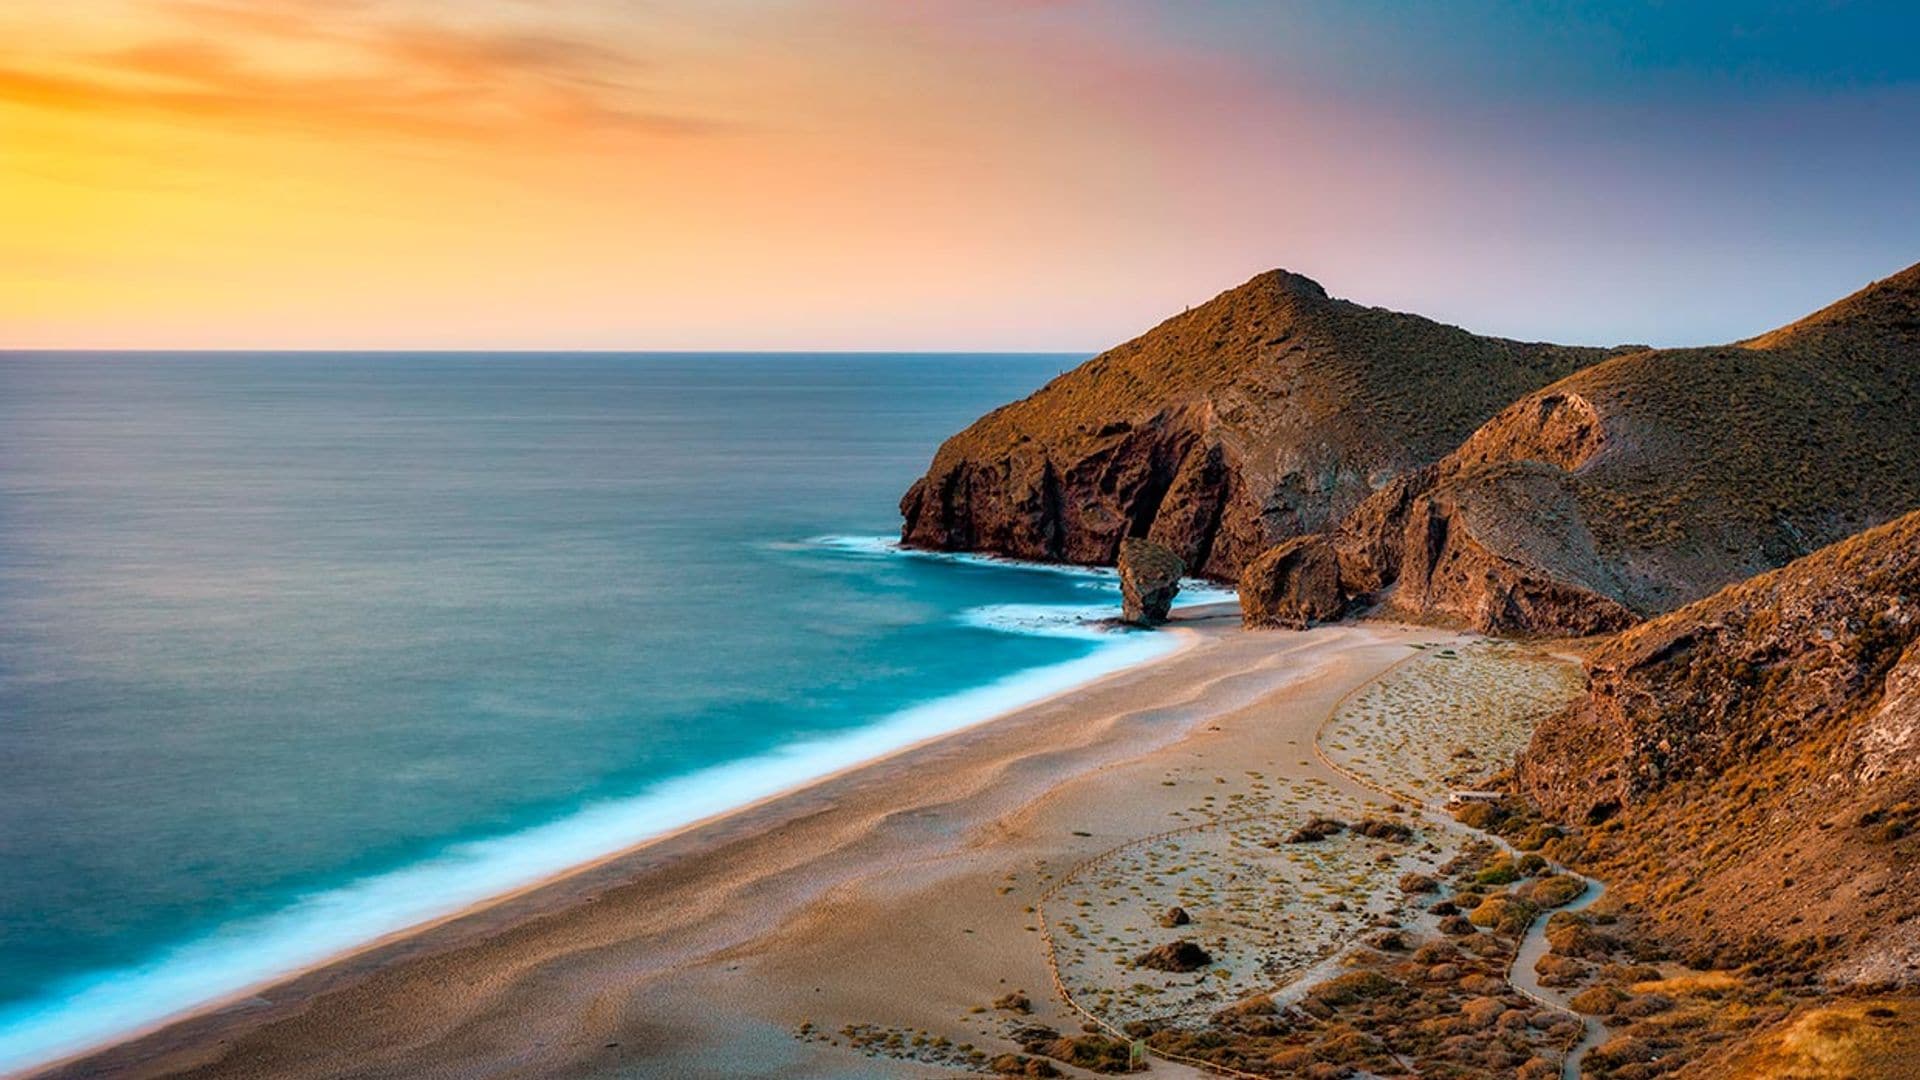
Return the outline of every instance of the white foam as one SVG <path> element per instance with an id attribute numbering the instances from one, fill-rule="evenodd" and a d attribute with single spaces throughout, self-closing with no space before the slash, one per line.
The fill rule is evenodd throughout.
<path id="1" fill-rule="evenodd" d="M 1080 588 L 1109 592 L 1118 603 L 1118 574 L 1113 568 L 1026 560 L 968 552 L 952 552 L 906 547 L 896 537 L 881 535 L 826 535 L 808 541 L 813 546 L 830 548 L 846 553 L 883 557 L 904 557 L 937 561 L 1013 568 L 1086 579 Z M 1234 589 L 1198 578 L 1183 578 L 1175 607 L 1186 607 L 1236 601 L 1238 593 Z M 1109 617 L 1112 613 L 1103 611 L 1097 617 Z"/>
<path id="2" fill-rule="evenodd" d="M 0 1073 L 21 1070 L 99 1045 L 327 960 L 377 939 L 451 914 L 682 827 L 937 736 L 948 734 L 1174 650 L 1179 642 L 1172 635 L 1100 631 L 1085 624 L 1096 609 L 1062 605 L 997 605 L 976 609 L 965 618 L 1007 632 L 1098 638 L 1092 654 L 1007 676 L 989 684 L 900 711 L 866 728 L 807 741 L 663 782 L 631 797 L 592 803 L 556 821 L 492 838 L 456 843 L 414 864 L 309 895 L 270 915 L 234 923 L 163 952 L 144 964 L 73 978 L 55 986 L 41 999 L 0 1010 Z"/>
<path id="3" fill-rule="evenodd" d="M 1115 625 L 1114 618 L 1118 614 L 1119 592 L 1116 586 L 1102 585 L 1098 591 L 1109 595 L 1099 605 L 1013 603 L 981 606 L 969 609 L 958 617 L 963 624 L 1010 633 L 1038 636 L 1100 640 L 1137 631 Z M 1234 592 L 1203 583 L 1189 582 L 1181 587 L 1176 608 L 1232 601 L 1237 598 Z"/>
<path id="4" fill-rule="evenodd" d="M 828 535 L 815 538 L 808 543 L 816 547 L 826 547 L 853 554 L 889 557 L 905 557 L 932 561 L 1013 568 L 1109 582 L 1117 582 L 1117 575 L 1113 568 L 1024 560 L 982 553 L 945 551 L 908 547 L 892 536 L 856 535 Z"/>
<path id="5" fill-rule="evenodd" d="M 1066 605 L 1009 603 L 976 607 L 963 612 L 958 618 L 963 624 L 1008 633 L 1038 636 L 1097 640 L 1114 636 L 1113 629 L 1099 625 L 1101 620 L 1111 618 L 1114 613 L 1112 606 L 1084 607 Z"/>

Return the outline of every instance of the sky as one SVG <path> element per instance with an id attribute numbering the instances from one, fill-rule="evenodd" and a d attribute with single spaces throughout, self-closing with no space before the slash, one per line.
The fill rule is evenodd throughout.
<path id="1" fill-rule="evenodd" d="M 1099 350 L 1276 265 L 1315 277 L 1336 295 L 1510 336 L 1587 343 L 1697 344 L 1754 335 L 1920 259 L 1920 10 L 1903 3 L 1260 2 L 1032 0 L 17 0 L 0 6 L 0 347 Z"/>

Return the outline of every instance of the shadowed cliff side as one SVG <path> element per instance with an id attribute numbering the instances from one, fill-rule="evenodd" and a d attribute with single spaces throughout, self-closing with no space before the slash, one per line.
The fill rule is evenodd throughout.
<path id="1" fill-rule="evenodd" d="M 1339 559 L 1343 598 L 1381 600 L 1390 614 L 1493 631 L 1578 635 L 1618 630 L 1920 506 L 1920 266 L 1915 266 L 1781 330 L 1734 345 L 1684 350 L 1643 350 L 1608 359 L 1516 400 L 1433 467 L 1380 490 L 1320 539 Z"/>
<path id="2" fill-rule="evenodd" d="M 1584 849 L 1567 855 L 1597 877 L 1677 955 L 1700 967 L 1730 968 L 1746 964 L 1846 985 L 1920 987 L 1920 512 L 1869 531 L 1617 636 L 1589 659 L 1586 697 L 1540 727 L 1515 768 L 1517 789 L 1550 815 L 1584 828 Z"/>
<path id="3" fill-rule="evenodd" d="M 1606 350 L 1523 343 L 1479 336 L 1429 320 L 1332 298 L 1311 279 L 1276 269 L 1083 364 L 1022 401 L 998 408 L 946 442 L 901 502 L 904 541 L 912 545 L 1089 564 L 1111 564 L 1123 537 L 1141 536 L 1163 543 L 1202 576 L 1229 580 L 1267 546 L 1336 522 L 1382 484 L 1438 458 L 1513 398 L 1607 356 Z"/>

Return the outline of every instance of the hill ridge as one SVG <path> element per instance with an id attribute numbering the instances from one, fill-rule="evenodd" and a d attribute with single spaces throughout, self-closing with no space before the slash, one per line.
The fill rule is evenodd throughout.
<path id="1" fill-rule="evenodd" d="M 943 444 L 923 477 L 902 497 L 903 542 L 924 548 L 976 550 L 1053 561 L 1111 564 L 1124 536 L 1147 536 L 1170 547 L 1202 575 L 1229 580 L 1266 546 L 1335 522 L 1381 484 L 1437 458 L 1514 396 L 1601 359 L 1608 350 L 1484 337 L 1437 321 L 1338 299 L 1311 277 L 1280 269 L 1262 273 L 1093 358 L 1022 400 L 998 407 Z"/>
<path id="2" fill-rule="evenodd" d="M 1920 985 L 1920 934 L 1910 932 L 1920 908 L 1920 618 L 1920 511 L 1847 539 L 1626 631 L 1588 658 L 1588 692 L 1572 707 L 1543 723 L 1515 765 L 1515 787 L 1549 815 L 1591 830 L 1581 866 L 1600 877 L 1697 966 L 1798 965 L 1830 982 L 1856 986 Z"/>
<path id="3" fill-rule="evenodd" d="M 1920 293 L 1918 265 L 1768 334 L 1733 345 L 1621 353 L 1518 397 L 1416 480 L 1377 491 L 1320 539 L 1341 561 L 1340 598 L 1304 605 L 1323 611 L 1346 602 L 1373 600 L 1398 617 L 1463 624 L 1482 631 L 1579 635 L 1619 630 L 1920 506 Z M 1259 610 L 1290 610 L 1289 581 L 1243 581 L 1243 592 L 1265 593 Z"/>

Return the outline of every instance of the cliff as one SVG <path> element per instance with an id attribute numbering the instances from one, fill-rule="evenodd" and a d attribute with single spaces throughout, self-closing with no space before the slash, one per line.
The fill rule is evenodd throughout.
<path id="1" fill-rule="evenodd" d="M 1589 659 L 1589 690 L 1575 706 L 1541 725 L 1515 768 L 1517 789 L 1550 815 L 1587 828 L 1580 868 L 1598 876 L 1676 952 L 1698 964 L 1726 967 L 1745 963 L 1800 969 L 1844 985 L 1920 985 L 1920 514 L 1916 512 L 1620 634 Z"/>
<path id="2" fill-rule="evenodd" d="M 1392 479 L 1435 460 L 1514 398 L 1606 357 L 1606 351 L 1481 337 L 1434 321 L 1335 299 L 1308 277 L 1277 270 L 1259 276 L 1083 364 L 1022 401 L 998 408 L 946 442 L 901 502 L 904 542 L 934 549 L 974 550 L 1042 560 L 1111 565 L 1123 537 L 1146 537 L 1163 544 L 1200 575 L 1230 580 L 1265 547 L 1324 529 Z"/>
<path id="3" fill-rule="evenodd" d="M 1579 635 L 1616 630 L 1674 608 L 1920 506 L 1920 266 L 1915 266 L 1781 330 L 1725 347 L 1639 351 L 1618 355 L 1518 398 L 1432 467 L 1374 494 L 1325 536 L 1340 558 L 1344 598 L 1380 600 L 1389 614 L 1489 631 Z"/>

